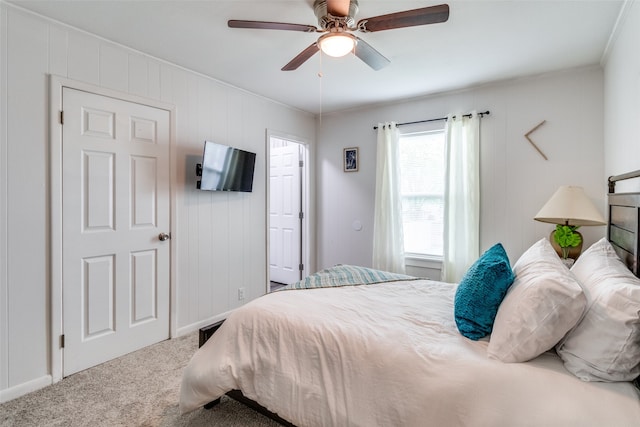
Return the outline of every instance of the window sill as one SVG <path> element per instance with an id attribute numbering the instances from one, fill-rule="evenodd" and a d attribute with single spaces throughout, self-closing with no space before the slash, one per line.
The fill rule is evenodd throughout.
<path id="1" fill-rule="evenodd" d="M 440 270 L 442 267 L 442 257 L 432 256 L 419 255 L 415 254 L 405 255 L 405 265 L 407 266 L 423 268 L 436 269 Z"/>

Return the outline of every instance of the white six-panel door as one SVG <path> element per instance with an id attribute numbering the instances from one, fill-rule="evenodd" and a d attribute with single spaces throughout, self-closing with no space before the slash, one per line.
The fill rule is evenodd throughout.
<path id="1" fill-rule="evenodd" d="M 62 224 L 63 330 L 64 334 L 63 377 L 146 346 L 169 338 L 169 317 L 170 241 L 168 237 L 170 222 L 170 189 L 169 166 L 170 116 L 169 111 L 64 87 L 63 92 L 64 120 L 62 142 Z"/>
<path id="2" fill-rule="evenodd" d="M 301 182 L 300 159 L 300 144 L 284 141 L 282 145 L 272 146 L 270 153 L 270 224 L 269 235 L 270 241 L 269 272 L 271 281 L 286 284 L 290 284 L 300 279 L 301 247 L 301 223 L 299 215 L 301 211 Z"/>

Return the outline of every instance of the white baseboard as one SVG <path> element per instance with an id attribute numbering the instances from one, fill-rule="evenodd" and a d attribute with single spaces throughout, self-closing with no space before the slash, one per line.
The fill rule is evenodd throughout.
<path id="1" fill-rule="evenodd" d="M 184 326 L 177 329 L 176 337 L 182 336 L 192 332 L 196 331 L 205 326 L 207 326 L 219 321 L 227 318 L 232 311 L 232 310 L 215 316 Z"/>
<path id="2" fill-rule="evenodd" d="M 0 403 L 4 403 L 32 392 L 53 384 L 53 377 L 50 375 L 46 375 L 0 391 Z M 182 336 L 198 330 L 203 327 L 227 318 L 231 311 L 229 311 L 179 328 L 178 327 L 176 337 Z"/>
<path id="3" fill-rule="evenodd" d="M 4 403 L 50 385 L 52 384 L 52 375 L 46 375 L 41 377 L 0 391 L 0 403 Z"/>

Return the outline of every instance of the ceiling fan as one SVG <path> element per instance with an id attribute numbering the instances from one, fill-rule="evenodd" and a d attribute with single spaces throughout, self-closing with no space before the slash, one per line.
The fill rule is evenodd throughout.
<path id="1" fill-rule="evenodd" d="M 331 56 L 340 57 L 352 52 L 360 59 L 376 71 L 391 63 L 388 59 L 363 40 L 351 33 L 353 31 L 371 32 L 445 22 L 449 16 L 449 6 L 445 4 L 403 11 L 359 20 L 354 26 L 355 16 L 358 10 L 358 0 L 315 0 L 313 7 L 320 28 L 310 25 L 274 22 L 239 20 L 228 20 L 228 26 L 232 28 L 266 29 L 324 33 L 318 40 L 305 49 L 282 68 L 283 72 L 296 69 L 315 54 L 319 49 Z"/>

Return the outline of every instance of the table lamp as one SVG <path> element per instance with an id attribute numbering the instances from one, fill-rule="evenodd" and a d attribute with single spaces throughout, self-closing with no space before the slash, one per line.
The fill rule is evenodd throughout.
<path id="1" fill-rule="evenodd" d="M 605 225 L 606 223 L 603 217 L 584 192 L 582 187 L 574 186 L 561 186 L 538 212 L 534 219 L 539 221 L 558 225 L 549 237 L 552 245 L 560 257 L 564 259 L 569 258 L 575 259 L 580 255 L 582 248 L 582 235 L 575 230 L 581 226 Z"/>

